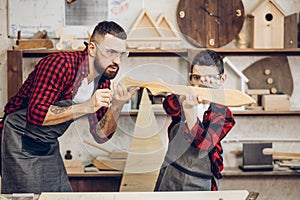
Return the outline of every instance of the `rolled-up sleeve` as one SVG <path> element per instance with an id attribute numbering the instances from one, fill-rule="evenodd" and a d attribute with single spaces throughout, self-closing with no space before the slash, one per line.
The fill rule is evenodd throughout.
<path id="1" fill-rule="evenodd" d="M 63 59 L 59 56 L 49 56 L 39 62 L 36 66 L 36 70 L 34 80 L 36 83 L 32 89 L 33 92 L 30 98 L 28 106 L 27 121 L 35 125 L 42 125 L 49 108 L 51 104 L 52 105 L 58 100 L 66 84 L 68 73 L 67 69 L 68 69 L 67 63 L 65 58 Z"/>

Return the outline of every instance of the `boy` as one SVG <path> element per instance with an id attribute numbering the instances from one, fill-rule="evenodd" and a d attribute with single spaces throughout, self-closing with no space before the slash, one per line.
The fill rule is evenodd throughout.
<path id="1" fill-rule="evenodd" d="M 215 178 L 220 179 L 223 168 L 223 164 L 221 140 L 227 135 L 235 123 L 232 113 L 229 108 L 225 106 L 203 101 L 200 96 L 193 94 L 178 97 L 173 94 L 167 96 L 163 103 L 164 108 L 168 115 L 172 117 L 172 121 L 168 128 L 169 140 L 168 150 L 156 184 L 155 191 L 213 191 L 218 190 Z M 189 82 L 191 86 L 205 87 L 210 88 L 221 88 L 227 76 L 224 72 L 224 66 L 222 58 L 218 53 L 211 50 L 203 50 L 194 57 L 191 67 L 191 72 L 189 75 Z"/>

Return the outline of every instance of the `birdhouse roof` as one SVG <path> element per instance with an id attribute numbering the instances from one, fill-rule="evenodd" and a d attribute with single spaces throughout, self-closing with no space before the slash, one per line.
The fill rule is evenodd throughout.
<path id="1" fill-rule="evenodd" d="M 266 8 L 267 5 L 270 4 L 276 8 L 283 16 L 285 16 L 285 12 L 283 10 L 277 3 L 272 0 L 265 0 L 259 4 L 250 12 L 251 14 L 252 15 L 262 13 L 260 12 L 262 8 L 263 9 Z"/>
<path id="2" fill-rule="evenodd" d="M 249 81 L 247 77 L 240 71 L 239 71 L 235 65 L 226 57 L 224 57 L 223 60 L 224 63 L 228 63 L 227 64 L 240 78 L 246 82 L 247 82 Z"/>

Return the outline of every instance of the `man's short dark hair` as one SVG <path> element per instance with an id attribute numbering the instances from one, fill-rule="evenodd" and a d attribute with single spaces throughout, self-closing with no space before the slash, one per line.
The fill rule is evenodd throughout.
<path id="1" fill-rule="evenodd" d="M 125 40 L 127 39 L 127 35 L 125 31 L 120 25 L 115 22 L 111 21 L 101 21 L 103 22 L 99 22 L 96 27 L 95 27 L 92 35 L 91 38 L 94 38 L 96 35 L 105 36 L 106 34 L 110 34 L 114 36 L 123 40 Z"/>

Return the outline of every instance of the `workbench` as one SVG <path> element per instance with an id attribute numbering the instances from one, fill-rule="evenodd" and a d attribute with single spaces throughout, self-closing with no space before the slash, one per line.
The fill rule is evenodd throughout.
<path id="1" fill-rule="evenodd" d="M 47 193 L 47 192 L 34 196 L 34 200 L 94 200 L 128 200 L 133 199 L 154 200 L 158 199 L 169 200 L 178 200 L 187 199 L 194 200 L 198 199 L 213 200 L 256 200 L 258 194 L 254 193 L 250 193 L 245 190 L 238 190 L 234 191 L 229 190 L 227 191 L 219 191 L 215 192 L 207 191 L 196 191 L 174 192 L 101 192 L 88 193 L 76 192 L 61 192 L 63 193 L 57 192 L 58 193 L 51 192 Z M 12 195 L 3 195 L 1 196 L 10 199 Z"/>
<path id="2" fill-rule="evenodd" d="M 298 187 L 300 183 L 300 173 L 292 170 L 280 171 L 275 170 L 273 171 L 261 171 L 245 172 L 237 168 L 226 168 L 223 172 L 223 177 L 220 182 L 220 191 L 231 190 L 246 190 L 250 192 L 255 192 L 259 193 L 259 200 L 266 200 L 273 199 L 271 200 L 292 199 L 297 199 L 300 195 L 300 191 Z M 122 177 L 122 172 L 114 171 L 104 171 L 101 172 L 75 173 L 69 174 L 69 178 L 74 191 L 75 192 L 118 192 Z"/>

